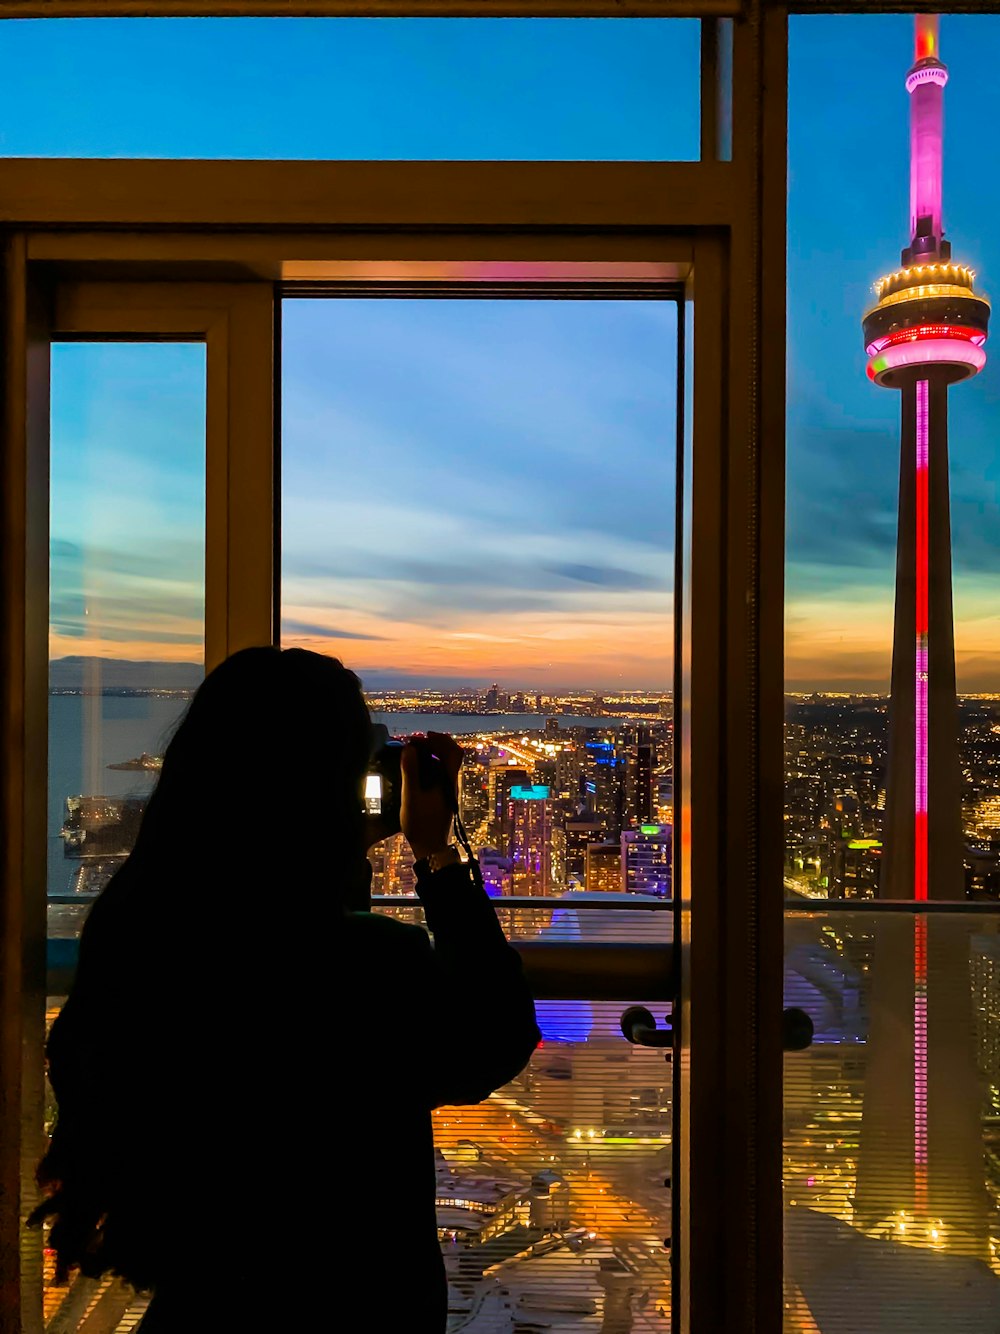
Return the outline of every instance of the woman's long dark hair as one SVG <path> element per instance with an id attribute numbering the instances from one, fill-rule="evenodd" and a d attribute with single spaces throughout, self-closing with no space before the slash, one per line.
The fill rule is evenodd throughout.
<path id="1" fill-rule="evenodd" d="M 358 678 L 337 660 L 304 650 L 261 647 L 237 652 L 206 676 L 171 738 L 132 853 L 95 902 L 83 929 L 79 964 L 71 994 L 51 1029 L 47 1054 L 59 1111 L 53 1139 L 36 1175 L 48 1194 L 28 1222 L 54 1221 L 48 1243 L 56 1252 L 60 1282 L 76 1264 L 93 1277 L 112 1269 L 143 1290 L 183 1263 L 184 1248 L 195 1231 L 217 1225 L 205 1196 L 225 1154 L 244 1190 L 229 1233 L 250 1227 L 247 1191 L 254 1191 L 255 1125 L 241 1114 L 250 1101 L 283 1143 L 284 1089 L 302 1077 L 303 1061 L 297 1055 L 328 983 L 309 963 L 318 923 L 334 927 L 357 896 L 356 867 L 365 867 L 361 784 L 370 750 L 370 721 Z M 293 1025 L 274 1037 L 272 1012 L 282 1004 Z"/>
<path id="2" fill-rule="evenodd" d="M 213 670 L 198 689 L 166 748 L 160 777 L 146 809 L 131 858 L 130 877 L 142 869 L 186 867 L 188 874 L 242 861 L 272 874 L 278 871 L 312 874 L 336 852 L 338 859 L 361 852 L 361 782 L 370 750 L 370 719 L 357 676 L 336 659 L 298 648 L 255 647 L 238 651 Z"/>

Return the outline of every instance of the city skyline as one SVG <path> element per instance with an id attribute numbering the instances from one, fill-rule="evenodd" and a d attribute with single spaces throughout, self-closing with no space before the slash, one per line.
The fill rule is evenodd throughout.
<path id="1" fill-rule="evenodd" d="M 490 303 L 357 303 L 347 338 L 342 307 L 317 302 L 287 317 L 284 395 L 298 409 L 285 423 L 286 502 L 307 490 L 294 468 L 335 434 L 351 447 L 313 472 L 311 498 L 332 495 L 359 460 L 380 465 L 385 485 L 368 487 L 373 516 L 367 542 L 351 537 L 352 570 L 333 549 L 321 517 L 301 529 L 303 551 L 286 550 L 285 618 L 290 638 L 334 651 L 363 677 L 412 670 L 412 680 L 521 680 L 526 688 L 669 688 L 672 402 L 668 308 L 644 302 L 582 319 L 580 303 L 522 305 L 520 331 Z M 905 67 L 911 36 L 906 16 L 820 16 L 793 20 L 790 63 L 789 340 L 786 681 L 788 690 L 887 691 L 890 670 L 898 405 L 865 384 L 855 319 L 905 226 L 907 146 Z M 163 344 L 151 368 L 145 349 L 120 348 L 104 379 L 84 362 L 109 349 L 58 349 L 52 436 L 86 440 L 93 491 L 115 477 L 112 496 L 95 500 L 71 471 L 53 511 L 53 657 L 88 651 L 111 657 L 192 660 L 201 653 L 199 434 L 205 386 L 197 357 L 169 380 L 170 414 L 162 413 Z M 535 156 L 693 156 L 696 151 L 696 46 L 684 21 L 663 20 L 642 27 L 647 52 L 621 115 L 601 130 L 600 102 L 575 96 L 573 117 L 545 116 L 540 83 L 503 118 L 511 153 L 524 151 L 525 128 L 536 125 Z M 997 370 L 990 364 L 952 410 L 957 683 L 963 693 L 1000 690 L 1000 631 L 995 614 L 1000 475 L 993 448 L 1000 411 Z M 1000 266 L 1000 244 L 982 224 L 1000 187 L 996 148 L 975 132 L 1000 35 L 996 19 L 950 15 L 942 25 L 953 75 L 946 122 L 946 231 L 989 291 Z M 500 133 L 469 87 L 470 62 L 505 93 L 522 32 L 506 23 L 497 65 L 460 23 L 435 51 L 446 96 L 469 101 L 472 111 L 443 144 L 425 120 L 410 134 L 389 105 L 380 124 L 351 120 L 349 133 L 334 113 L 350 88 L 327 87 L 331 154 L 367 156 L 504 156 Z M 289 154 L 295 141 L 285 120 L 269 142 L 235 144 L 193 109 L 155 145 L 109 114 L 123 83 L 112 77 L 104 92 L 96 79 L 72 135 L 50 118 L 23 130 L 4 117 L 5 152 Z M 406 468 L 407 454 L 432 460 L 450 499 L 450 559 L 412 558 L 418 535 L 440 516 Z M 532 28 L 582 61 L 597 58 L 596 28 Z M 522 492 L 462 470 L 473 440 L 479 462 L 508 448 L 507 480 L 522 478 Z M 630 49 L 619 25 L 614 48 L 604 47 L 602 92 L 618 95 Z M 155 84 L 177 77 L 182 29 L 175 45 L 141 55 Z M 427 42 L 416 26 L 394 30 L 392 51 L 403 75 Z M 29 24 L 11 36 L 20 81 L 28 80 L 41 30 Z M 670 59 L 677 76 L 671 117 L 657 121 L 656 65 Z M 841 95 L 835 122 L 811 98 L 835 68 Z M 137 423 L 148 422 L 150 404 L 160 406 L 157 450 L 140 449 Z M 243 32 L 245 59 L 276 31 L 265 22 Z M 173 515 L 158 517 L 165 460 L 169 461 Z M 148 499 L 141 524 L 115 531 L 141 495 Z M 128 71 L 129 32 L 119 26 L 115 57 Z M 306 537 L 329 579 L 304 569 Z M 355 604 L 377 584 L 382 605 L 367 613 Z M 303 153 L 318 152 L 315 118 L 303 130 Z M 76 28 L 77 51 L 96 41 L 93 24 Z M 620 463 L 620 486 L 609 486 L 609 456 Z M 518 367 L 519 394 L 503 371 Z"/>

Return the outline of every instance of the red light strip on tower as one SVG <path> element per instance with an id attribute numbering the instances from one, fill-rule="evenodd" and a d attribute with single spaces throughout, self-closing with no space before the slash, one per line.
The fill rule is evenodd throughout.
<path id="1" fill-rule="evenodd" d="M 866 348 L 867 355 L 872 356 L 888 347 L 906 343 L 944 339 L 951 339 L 970 342 L 977 346 L 982 346 L 986 340 L 986 333 L 964 325 L 940 324 L 927 324 L 898 330 L 875 339 Z"/>
<path id="2" fill-rule="evenodd" d="M 915 508 L 916 512 L 915 575 L 916 598 L 915 613 L 915 826 L 914 899 L 926 900 L 928 896 L 927 834 L 928 712 L 929 510 L 929 426 L 928 413 L 929 381 L 921 380 L 916 383 L 916 427 Z"/>
<path id="3" fill-rule="evenodd" d="M 914 900 L 928 900 L 928 721 L 929 565 L 929 381 L 919 380 L 916 387 L 915 529 L 915 716 Z M 927 1202 L 927 918 L 918 916 L 914 921 L 914 1199 L 917 1212 L 925 1212 Z"/>

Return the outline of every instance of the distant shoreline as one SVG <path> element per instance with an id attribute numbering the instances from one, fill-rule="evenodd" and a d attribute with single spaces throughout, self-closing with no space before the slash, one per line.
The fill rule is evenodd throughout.
<path id="1" fill-rule="evenodd" d="M 587 701 L 560 702 L 555 708 L 538 710 L 524 709 L 506 711 L 481 709 L 471 704 L 469 708 L 440 708 L 432 701 L 414 700 L 411 696 L 397 707 L 376 693 L 369 704 L 374 713 L 417 713 L 461 717 L 470 716 L 493 717 L 519 716 L 532 713 L 542 717 L 570 715 L 599 716 L 620 715 L 624 717 L 637 713 L 655 713 L 660 707 L 661 699 L 646 701 L 634 701 L 627 704 L 603 704 L 599 712 L 587 715 Z M 137 697 L 184 698 L 193 696 L 195 690 L 191 688 L 149 687 L 109 687 L 93 690 L 75 687 L 56 687 L 49 690 L 50 697 Z"/>
<path id="2" fill-rule="evenodd" d="M 588 713 L 587 700 L 561 701 L 553 708 L 537 710 L 488 711 L 470 704 L 469 708 L 443 708 L 436 706 L 433 700 L 415 700 L 411 695 L 398 707 L 377 692 L 372 692 L 371 710 L 380 713 L 418 713 L 448 717 L 478 716 L 483 717 L 521 716 L 533 713 L 540 717 L 559 717 L 565 715 L 602 717 L 617 716 L 625 718 L 647 713 L 654 717 L 663 703 L 673 702 L 668 692 L 647 701 L 636 700 L 621 704 L 604 702 L 598 712 Z M 105 687 L 95 690 L 80 687 L 59 686 L 48 689 L 51 697 L 190 698 L 196 693 L 196 687 Z M 816 701 L 853 703 L 886 702 L 889 698 L 888 692 L 852 692 L 836 690 L 822 691 L 789 691 L 784 694 L 785 702 L 799 704 Z M 956 696 L 959 701 L 1000 701 L 1000 692 L 958 692 Z"/>
<path id="3" fill-rule="evenodd" d="M 50 687 L 48 695 L 59 697 L 67 696 L 76 697 L 147 697 L 188 698 L 194 695 L 196 687 L 104 687 L 96 690 L 79 687 L 61 687 Z"/>

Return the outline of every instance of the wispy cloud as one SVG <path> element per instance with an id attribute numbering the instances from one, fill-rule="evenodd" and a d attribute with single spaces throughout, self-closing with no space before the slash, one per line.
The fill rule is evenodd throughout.
<path id="1" fill-rule="evenodd" d="M 337 640 L 357 640 L 372 641 L 386 638 L 377 634 L 346 630 L 341 628 L 284 618 L 281 623 L 282 636 L 293 638 L 304 637 Z"/>

